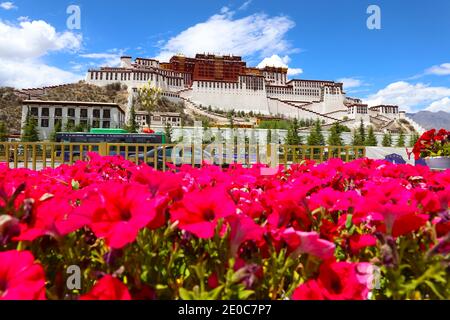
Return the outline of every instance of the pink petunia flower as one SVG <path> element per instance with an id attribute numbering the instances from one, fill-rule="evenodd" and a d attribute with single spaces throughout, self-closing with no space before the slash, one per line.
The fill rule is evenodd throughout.
<path id="1" fill-rule="evenodd" d="M 322 264 L 319 270 L 319 275 L 317 279 L 309 280 L 305 283 L 299 286 L 295 291 L 292 297 L 293 300 L 364 300 L 368 299 L 368 295 L 370 290 L 370 286 L 368 282 L 369 276 L 364 275 L 360 275 L 359 264 L 355 263 L 341 262 L 333 262 L 327 261 Z"/>
<path id="2" fill-rule="evenodd" d="M 131 300 L 131 296 L 129 292 L 127 287 L 119 280 L 110 275 L 106 275 L 96 283 L 90 292 L 84 295 L 80 296 L 79 300 Z"/>
<path id="3" fill-rule="evenodd" d="M 0 300 L 45 300 L 45 275 L 42 266 L 36 263 L 32 254 L 27 251 L 7 251 L 5 252 L 0 252 Z"/>
<path id="4" fill-rule="evenodd" d="M 86 223 L 98 238 L 104 238 L 107 245 L 114 249 L 119 249 L 130 243 L 134 242 L 139 231 L 156 219 L 159 218 L 156 214 L 156 206 L 155 201 L 145 187 L 146 186 L 131 183 L 127 184 L 112 182 L 99 185 L 92 190 L 82 202 L 81 206 L 75 209 L 73 214 L 68 218 Z"/>
<path id="5" fill-rule="evenodd" d="M 291 228 L 285 230 L 282 234 L 282 238 L 287 244 L 289 248 L 293 253 L 295 255 L 299 255 L 304 253 L 313 255 L 321 259 L 325 260 L 333 257 L 335 248 L 334 244 L 326 240 L 320 239 L 318 233 L 314 232 L 305 232 L 297 231 Z"/>
<path id="6" fill-rule="evenodd" d="M 219 219 L 232 215 L 236 213 L 236 208 L 234 203 L 224 188 L 216 187 L 191 192 L 186 194 L 182 200 L 174 204 L 170 210 L 171 222 L 179 221 L 179 229 L 190 232 L 200 238 L 207 239 L 212 238 Z"/>

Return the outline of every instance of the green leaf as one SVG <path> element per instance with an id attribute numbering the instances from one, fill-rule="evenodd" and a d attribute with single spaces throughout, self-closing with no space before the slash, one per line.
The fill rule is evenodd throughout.
<path id="1" fill-rule="evenodd" d="M 187 290 L 183 288 L 180 288 L 179 291 L 179 295 L 182 300 L 194 300 L 194 294 L 190 291 Z"/>
<path id="2" fill-rule="evenodd" d="M 75 180 L 72 180 L 71 183 L 72 189 L 75 190 L 79 190 L 80 186 L 79 182 Z"/>
<path id="3" fill-rule="evenodd" d="M 222 285 L 218 287 L 209 292 L 209 299 L 214 300 L 218 300 L 219 297 L 221 293 L 224 288 L 224 285 Z"/>
<path id="4" fill-rule="evenodd" d="M 353 224 L 352 221 L 353 216 L 352 214 L 348 214 L 347 217 L 345 227 L 348 229 L 350 229 Z"/>
<path id="5" fill-rule="evenodd" d="M 433 291 L 435 295 L 439 297 L 440 299 L 445 300 L 446 300 L 446 298 L 440 294 L 438 290 L 436 288 L 434 283 L 428 280 L 426 280 L 424 281 L 427 286 Z"/>
<path id="6" fill-rule="evenodd" d="M 243 290 L 238 292 L 238 296 L 239 300 L 245 300 L 249 298 L 250 296 L 254 294 L 254 291 L 252 290 Z"/>

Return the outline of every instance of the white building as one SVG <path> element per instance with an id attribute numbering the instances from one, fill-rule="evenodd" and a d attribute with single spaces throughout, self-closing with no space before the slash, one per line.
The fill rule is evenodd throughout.
<path id="1" fill-rule="evenodd" d="M 78 127 L 89 128 L 122 128 L 124 124 L 125 112 L 121 109 L 119 105 L 112 103 L 84 102 L 63 101 L 24 100 L 22 108 L 22 128 L 24 127 L 28 113 L 37 120 L 37 124 L 39 135 L 41 140 L 49 140 L 51 135 L 56 125 L 59 121 L 63 130 L 68 126 L 74 128 Z"/>
<path id="2" fill-rule="evenodd" d="M 370 108 L 359 100 L 346 97 L 342 83 L 321 80 L 287 79 L 288 69 L 275 67 L 251 68 L 240 57 L 197 54 L 195 58 L 189 58 L 182 56 L 173 56 L 168 64 L 152 59 L 138 58 L 133 62 L 130 56 L 122 57 L 122 65 L 118 68 L 107 67 L 89 70 L 86 77 L 87 83 L 103 86 L 117 82 L 126 84 L 133 93 L 140 87 L 148 83 L 161 89 L 164 96 L 176 102 L 182 101 L 191 111 L 201 107 L 209 107 L 226 111 L 243 111 L 290 118 L 307 119 L 319 119 L 328 124 L 344 120 L 349 127 L 357 127 L 361 119 L 368 125 L 373 124 L 371 121 L 388 123 L 394 119 L 400 119 L 403 114 L 395 107 L 382 106 Z M 416 128 L 416 124 L 409 118 L 410 123 Z"/>
<path id="3" fill-rule="evenodd" d="M 140 129 L 147 127 L 153 126 L 160 127 L 164 127 L 168 124 L 173 127 L 182 127 L 181 115 L 180 113 L 170 112 L 154 112 L 151 114 L 150 125 L 148 122 L 148 112 L 144 111 L 136 111 L 136 122 Z"/>

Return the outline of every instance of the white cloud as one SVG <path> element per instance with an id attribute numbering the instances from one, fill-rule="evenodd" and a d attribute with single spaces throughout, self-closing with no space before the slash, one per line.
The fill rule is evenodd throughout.
<path id="1" fill-rule="evenodd" d="M 424 110 L 435 112 L 440 111 L 450 112 L 450 97 L 446 97 L 442 99 L 434 102 L 430 104 L 431 105 Z"/>
<path id="2" fill-rule="evenodd" d="M 100 60 L 100 61 L 99 65 L 104 66 L 115 67 L 119 66 L 121 62 L 120 58 L 123 56 L 124 52 L 123 50 L 113 50 L 112 52 L 100 53 L 81 54 L 80 57 L 89 59 Z"/>
<path id="3" fill-rule="evenodd" d="M 0 3 L 0 8 L 5 9 L 3 10 L 8 10 L 17 9 L 17 5 L 16 7 L 13 2 L 4 2 Z"/>
<path id="4" fill-rule="evenodd" d="M 450 88 L 444 87 L 434 87 L 421 83 L 413 84 L 403 81 L 392 83 L 383 89 L 379 90 L 378 92 L 369 96 L 365 101 L 370 105 L 389 104 L 398 105 L 401 110 L 410 111 L 415 111 L 424 107 L 424 106 L 450 96 Z"/>
<path id="5" fill-rule="evenodd" d="M 33 60 L 18 61 L 4 60 L 0 59 L 0 86 L 8 86 L 18 88 L 29 88 L 46 86 L 77 82 L 83 78 L 82 76 L 51 66 L 39 61 Z"/>
<path id="6" fill-rule="evenodd" d="M 364 84 L 365 83 L 361 80 L 356 78 L 341 78 L 336 81 L 343 84 L 345 89 L 357 88 L 363 86 Z"/>
<path id="7" fill-rule="evenodd" d="M 450 63 L 444 63 L 442 64 L 433 66 L 425 71 L 425 74 L 440 75 L 438 76 L 445 75 L 450 75 Z"/>
<path id="8" fill-rule="evenodd" d="M 263 68 L 267 66 L 272 67 L 279 67 L 288 68 L 288 75 L 293 76 L 298 75 L 303 73 L 303 69 L 299 68 L 290 68 L 289 69 L 288 63 L 289 64 L 291 60 L 289 56 L 285 55 L 284 57 L 279 57 L 281 56 L 275 54 L 270 57 L 265 58 L 259 63 L 257 67 L 259 68 Z"/>
<path id="9" fill-rule="evenodd" d="M 21 59 L 38 58 L 52 51 L 63 51 L 61 50 L 75 51 L 80 49 L 82 44 L 82 36 L 68 31 L 60 33 L 56 31 L 54 27 L 42 20 L 36 21 L 21 21 L 18 26 L 10 24 L 0 21 L 0 58 L 7 59 Z"/>
<path id="10" fill-rule="evenodd" d="M 248 0 L 244 2 L 238 9 L 239 10 L 246 10 L 250 5 L 253 1 L 254 0 Z"/>
<path id="11" fill-rule="evenodd" d="M 0 21 L 0 86 L 10 86 L 19 88 L 30 87 L 37 87 L 77 81 L 81 78 L 79 75 L 46 64 L 42 58 L 52 52 L 61 52 L 63 51 L 74 52 L 78 51 L 82 45 L 82 35 L 69 32 L 57 32 L 54 27 L 42 20 L 34 21 L 29 21 L 22 19 L 22 21 L 17 25 L 8 22 Z"/>
<path id="12" fill-rule="evenodd" d="M 162 61 L 166 61 L 172 56 L 176 54 L 183 54 L 189 56 L 193 56 L 197 53 L 233 54 L 243 56 L 253 56 L 266 57 L 275 54 L 280 54 L 287 53 L 292 49 L 290 44 L 285 37 L 288 31 L 292 29 L 296 24 L 286 16 L 275 16 L 271 17 L 261 13 L 255 14 L 241 18 L 235 19 L 234 12 L 225 7 L 221 9 L 221 13 L 214 15 L 204 22 L 199 23 L 183 31 L 177 35 L 162 43 L 160 52 L 157 58 Z"/>

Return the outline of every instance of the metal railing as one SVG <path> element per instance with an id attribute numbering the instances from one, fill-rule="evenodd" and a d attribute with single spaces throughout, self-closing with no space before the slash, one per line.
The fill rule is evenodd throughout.
<path id="1" fill-rule="evenodd" d="M 301 162 L 305 160 L 312 160 L 320 163 L 333 158 L 339 158 L 346 162 L 366 156 L 366 148 L 357 146 L 325 146 L 259 145 L 219 145 L 215 146 L 209 145 L 185 145 L 181 146 L 170 144 L 133 144 L 111 143 L 56 143 L 38 142 L 34 143 L 14 142 L 0 142 L 0 162 L 6 163 L 9 168 L 26 168 L 36 170 L 44 169 L 49 167 L 54 168 L 64 164 L 73 164 L 78 160 L 87 160 L 89 152 L 95 152 L 103 156 L 120 156 L 137 164 L 144 163 L 161 170 L 167 171 L 169 162 L 176 165 L 187 164 L 194 166 L 202 166 L 205 162 L 225 167 L 238 163 L 248 166 L 258 163 L 274 165 L 289 165 Z"/>

